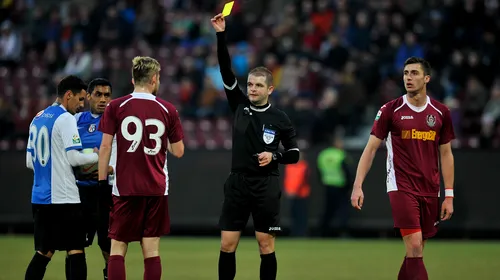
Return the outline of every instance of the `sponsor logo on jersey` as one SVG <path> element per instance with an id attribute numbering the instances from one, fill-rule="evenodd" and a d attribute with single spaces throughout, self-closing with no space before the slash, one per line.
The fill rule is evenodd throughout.
<path id="1" fill-rule="evenodd" d="M 426 131 L 421 131 L 414 129 L 411 130 L 402 130 L 401 138 L 404 139 L 409 139 L 427 141 L 435 141 L 437 132 L 432 130 Z"/>
<path id="2" fill-rule="evenodd" d="M 412 116 L 401 116 L 401 120 L 411 120 L 415 118 Z"/>
<path id="3" fill-rule="evenodd" d="M 53 118 L 54 116 L 54 114 L 48 113 L 44 113 L 44 110 L 43 110 L 39 112 L 35 115 L 35 118 L 40 118 L 38 117 L 47 118 Z"/>

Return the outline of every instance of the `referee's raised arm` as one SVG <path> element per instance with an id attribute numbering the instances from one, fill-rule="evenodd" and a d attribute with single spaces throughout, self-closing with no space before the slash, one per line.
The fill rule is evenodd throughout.
<path id="1" fill-rule="evenodd" d="M 231 59 L 227 47 L 225 37 L 226 36 L 225 29 L 225 20 L 221 13 L 212 18 L 211 21 L 212 25 L 216 32 L 217 40 L 217 53 L 220 69 L 227 98 L 232 111 L 235 112 L 239 104 L 246 102 L 246 98 L 244 94 L 238 86 L 237 80 L 232 70 L 231 63 Z"/>

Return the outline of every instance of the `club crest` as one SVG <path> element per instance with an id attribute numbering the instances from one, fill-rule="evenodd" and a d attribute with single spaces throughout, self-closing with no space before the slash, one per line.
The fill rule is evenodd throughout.
<path id="1" fill-rule="evenodd" d="M 88 132 L 91 133 L 95 131 L 96 129 L 96 125 L 95 124 L 91 124 L 88 129 Z"/>
<path id="2" fill-rule="evenodd" d="M 426 120 L 428 126 L 430 127 L 434 127 L 434 126 L 436 122 L 436 117 L 433 115 L 427 115 Z"/>
<path id="3" fill-rule="evenodd" d="M 266 128 L 265 130 L 264 128 L 263 139 L 266 144 L 269 144 L 273 142 L 275 137 L 276 132 L 274 130 L 268 129 Z"/>

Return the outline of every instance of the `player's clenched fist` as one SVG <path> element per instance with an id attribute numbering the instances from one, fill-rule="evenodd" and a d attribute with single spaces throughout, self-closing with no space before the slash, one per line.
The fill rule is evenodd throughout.
<path id="1" fill-rule="evenodd" d="M 225 20 L 221 13 L 211 19 L 211 21 L 212 25 L 216 32 L 223 32 L 225 29 Z"/>

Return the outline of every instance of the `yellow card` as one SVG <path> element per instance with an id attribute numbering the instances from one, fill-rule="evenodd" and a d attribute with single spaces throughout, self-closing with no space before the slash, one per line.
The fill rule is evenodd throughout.
<path id="1" fill-rule="evenodd" d="M 233 1 L 226 3 L 224 6 L 222 13 L 223 16 L 225 17 L 229 15 L 230 15 L 232 9 L 234 4 L 234 1 Z"/>

